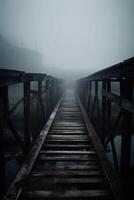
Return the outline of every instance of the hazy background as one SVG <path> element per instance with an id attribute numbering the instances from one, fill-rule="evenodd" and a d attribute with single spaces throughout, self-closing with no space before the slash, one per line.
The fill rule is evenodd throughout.
<path id="1" fill-rule="evenodd" d="M 90 75 L 89 74 L 101 69 L 112 65 L 130 57 L 134 56 L 134 44 L 133 40 L 134 34 L 134 0 L 0 0 L 0 67 L 13 69 L 24 70 L 30 72 L 45 72 L 59 77 L 74 78 Z"/>

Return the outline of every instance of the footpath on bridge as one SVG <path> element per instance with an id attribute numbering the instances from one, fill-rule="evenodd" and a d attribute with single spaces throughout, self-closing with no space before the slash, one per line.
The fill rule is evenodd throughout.
<path id="1" fill-rule="evenodd" d="M 92 127 L 89 127 L 89 122 L 81 104 L 75 96 L 74 91 L 68 90 L 59 102 L 36 142 L 28 157 L 17 176 L 9 191 L 4 199 L 19 199 L 23 200 L 38 199 L 88 199 L 94 199 L 98 200 L 103 199 L 109 200 L 114 199 L 120 199 L 119 195 L 118 182 L 114 174 L 109 166 L 110 166 L 103 149 L 96 135 L 92 136 L 91 135 L 94 131 Z"/>

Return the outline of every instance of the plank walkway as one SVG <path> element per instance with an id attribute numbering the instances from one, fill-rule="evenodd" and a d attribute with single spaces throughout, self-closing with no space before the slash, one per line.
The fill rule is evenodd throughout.
<path id="1" fill-rule="evenodd" d="M 5 199 L 37 200 L 41 199 L 85 199 L 104 200 L 119 199 L 117 186 L 118 184 L 115 175 L 112 175 L 111 169 L 107 168 L 109 165 L 102 149 L 100 152 L 101 145 L 96 138 L 96 134 L 93 138 L 89 135 L 94 131 L 92 127 L 89 127 L 89 122 L 81 104 L 77 99 L 72 91 L 67 91 L 63 99 L 59 103 L 52 114 L 47 124 L 44 128 L 30 155 L 30 159 L 25 162 L 17 177 L 6 196 Z"/>

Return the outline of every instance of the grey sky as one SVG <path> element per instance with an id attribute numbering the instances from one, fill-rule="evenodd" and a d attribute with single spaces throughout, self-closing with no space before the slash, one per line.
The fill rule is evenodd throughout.
<path id="1" fill-rule="evenodd" d="M 31 71 L 47 72 L 54 75 L 65 76 L 73 76 L 75 73 L 75 77 L 84 76 L 119 62 L 130 57 L 134 56 L 134 43 L 133 39 L 134 35 L 134 0 L 0 0 L 0 33 L 12 46 L 36 51 L 41 55 L 37 58 L 40 59 L 40 66 L 31 66 Z M 23 67 L 18 69 L 26 69 L 23 63 Z"/>

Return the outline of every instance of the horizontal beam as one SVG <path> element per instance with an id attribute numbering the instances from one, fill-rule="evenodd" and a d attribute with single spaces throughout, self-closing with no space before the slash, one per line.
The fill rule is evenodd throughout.
<path id="1" fill-rule="evenodd" d="M 102 94 L 109 100 L 114 102 L 120 106 L 121 108 L 125 110 L 133 113 L 134 111 L 134 101 L 122 98 L 118 95 L 105 91 L 107 90 L 102 90 Z"/>
<path id="2" fill-rule="evenodd" d="M 89 80 L 100 80 L 100 81 L 104 79 L 112 79 L 129 78 L 134 78 L 134 57 L 131 58 L 126 60 L 122 62 L 107 68 L 103 70 L 97 72 L 93 74 L 82 79 L 80 79 L 80 81 Z"/>
<path id="3" fill-rule="evenodd" d="M 10 70 L 4 69 L 0 69 L 0 86 L 6 86 L 14 84 L 21 83 L 23 82 L 25 77 L 25 73 L 24 71 Z"/>
<path id="4" fill-rule="evenodd" d="M 1 87 L 7 86 L 19 83 L 22 83 L 27 80 L 30 81 L 41 81 L 46 80 L 55 81 L 61 83 L 59 82 L 63 82 L 63 80 L 61 79 L 56 78 L 52 76 L 48 76 L 47 74 L 41 73 L 26 73 L 23 71 L 12 70 L 4 69 L 0 69 L 0 87 Z"/>
<path id="5" fill-rule="evenodd" d="M 47 75 L 42 73 L 27 73 L 26 76 L 29 80 L 30 81 L 35 81 L 44 80 Z"/>

